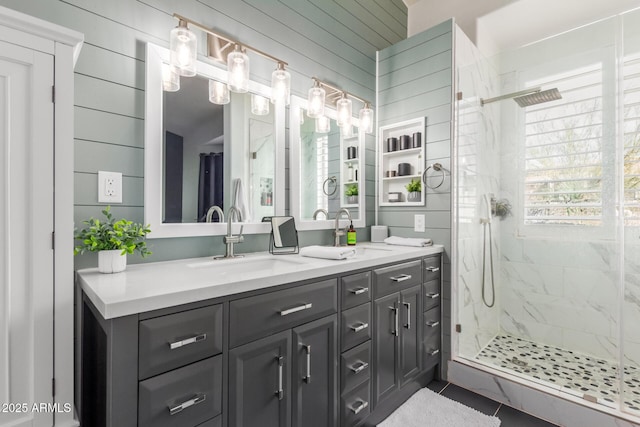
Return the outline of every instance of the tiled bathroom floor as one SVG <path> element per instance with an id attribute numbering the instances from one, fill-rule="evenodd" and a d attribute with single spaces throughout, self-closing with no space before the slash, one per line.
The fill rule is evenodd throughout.
<path id="1" fill-rule="evenodd" d="M 480 361 L 512 371 L 518 372 L 542 381 L 556 385 L 565 391 L 581 397 L 585 395 L 597 398 L 599 403 L 609 406 L 616 406 L 620 395 L 618 387 L 618 367 L 608 361 L 552 346 L 537 343 L 505 334 L 499 334 L 475 357 Z M 627 407 L 635 411 L 640 411 L 640 370 L 632 366 L 625 366 L 625 397 L 624 402 Z"/>

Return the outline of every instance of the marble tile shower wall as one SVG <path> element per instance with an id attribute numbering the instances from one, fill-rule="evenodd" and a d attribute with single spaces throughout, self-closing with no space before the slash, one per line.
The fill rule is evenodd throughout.
<path id="1" fill-rule="evenodd" d="M 483 228 L 479 219 L 487 215 L 483 197 L 486 193 L 497 194 L 499 189 L 499 110 L 492 104 L 481 107 L 479 99 L 493 96 L 496 90 L 497 75 L 490 63 L 485 60 L 478 50 L 460 29 L 456 27 L 456 45 L 455 54 L 457 90 L 462 93 L 462 99 L 455 103 L 456 129 L 457 189 L 456 201 L 457 229 L 457 290 L 459 320 L 462 326 L 462 333 L 458 335 L 460 355 L 473 358 L 499 331 L 499 280 L 496 276 L 496 305 L 492 308 L 485 307 L 482 298 Z M 495 273 L 499 272 L 499 246 L 500 224 L 494 222 L 492 226 Z M 490 286 L 487 280 L 487 295 L 490 296 Z M 487 257 L 487 278 L 490 269 Z"/>

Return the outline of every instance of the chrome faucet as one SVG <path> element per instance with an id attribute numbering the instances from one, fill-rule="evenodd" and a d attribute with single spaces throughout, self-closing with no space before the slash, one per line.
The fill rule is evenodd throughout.
<path id="1" fill-rule="evenodd" d="M 206 214 L 206 217 L 205 222 L 209 223 L 212 222 L 212 217 L 214 212 L 218 212 L 218 222 L 220 223 L 224 222 L 224 213 L 220 207 L 216 205 L 212 205 L 208 210 Z"/>
<path id="2" fill-rule="evenodd" d="M 316 220 L 317 220 L 317 218 L 318 214 L 322 213 L 324 214 L 326 219 L 329 219 L 329 216 L 327 210 L 322 208 L 318 208 L 313 214 L 313 219 Z"/>
<path id="3" fill-rule="evenodd" d="M 234 244 L 241 243 L 245 240 L 242 234 L 243 226 L 242 224 L 238 235 L 233 235 L 231 230 L 232 222 L 234 214 L 239 222 L 242 222 L 242 214 L 234 205 L 229 208 L 227 219 L 227 235 L 223 237 L 223 241 L 226 245 L 226 252 L 224 256 L 213 257 L 214 259 L 229 258 L 241 257 L 244 255 L 236 255 L 234 252 Z"/>
<path id="4" fill-rule="evenodd" d="M 335 240 L 334 246 L 336 247 L 340 246 L 340 237 L 344 235 L 345 235 L 345 231 L 339 229 L 339 221 L 341 214 L 346 213 L 349 220 L 350 222 L 352 219 L 351 215 L 348 209 L 344 208 L 340 208 L 337 212 L 336 214 L 335 221 L 335 228 L 334 232 Z"/>

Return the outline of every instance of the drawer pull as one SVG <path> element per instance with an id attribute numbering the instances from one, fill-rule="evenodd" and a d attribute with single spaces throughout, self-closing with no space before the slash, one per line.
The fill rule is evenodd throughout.
<path id="1" fill-rule="evenodd" d="M 169 343 L 170 348 L 171 350 L 175 349 L 191 344 L 199 342 L 206 340 L 207 336 L 206 332 L 205 334 L 200 334 L 180 341 L 174 342 Z"/>
<path id="2" fill-rule="evenodd" d="M 431 266 L 430 266 L 426 268 L 427 271 L 432 272 L 437 272 L 441 269 L 439 267 Z"/>
<path id="3" fill-rule="evenodd" d="M 310 383 L 311 377 L 311 346 L 309 345 L 304 345 L 303 347 L 305 348 L 306 354 L 306 376 L 302 378 L 306 383 Z"/>
<path id="4" fill-rule="evenodd" d="M 427 297 L 431 299 L 435 299 L 439 297 L 440 297 L 440 293 L 436 293 L 433 292 L 426 294 L 426 298 Z"/>
<path id="5" fill-rule="evenodd" d="M 349 367 L 350 370 L 355 374 L 357 374 L 361 372 L 369 366 L 370 365 L 366 362 L 359 361 L 357 367 L 356 364 L 355 364 Z"/>
<path id="6" fill-rule="evenodd" d="M 430 356 L 434 356 L 438 354 L 440 351 L 439 349 L 435 349 L 427 352 Z"/>
<path id="7" fill-rule="evenodd" d="M 352 331 L 357 333 L 369 327 L 368 323 L 363 322 L 358 325 L 359 326 L 355 326 L 353 325 L 349 326 Z"/>
<path id="8" fill-rule="evenodd" d="M 399 331 L 398 330 L 398 308 L 394 306 L 389 306 L 388 308 L 394 312 L 394 330 L 391 331 L 392 334 L 396 336 L 398 336 Z"/>
<path id="9" fill-rule="evenodd" d="M 275 393 L 279 400 L 282 400 L 284 396 L 283 383 L 283 370 L 284 358 L 281 356 L 277 356 L 275 359 L 278 365 L 278 388 Z"/>
<path id="10" fill-rule="evenodd" d="M 195 394 L 192 398 L 188 400 L 174 406 L 170 406 L 168 407 L 170 415 L 174 415 L 190 407 L 198 404 L 206 400 L 206 394 Z"/>
<path id="11" fill-rule="evenodd" d="M 355 405 L 350 407 L 349 409 L 356 415 L 364 409 L 368 407 L 368 402 L 364 401 L 360 401 Z"/>
<path id="12" fill-rule="evenodd" d="M 307 303 L 309 304 L 303 304 L 299 306 L 284 310 L 281 310 L 280 313 L 281 316 L 285 316 L 294 313 L 308 309 L 312 308 L 312 303 Z"/>
<path id="13" fill-rule="evenodd" d="M 361 287 L 363 288 L 351 289 L 350 288 L 349 292 L 355 295 L 360 295 L 366 292 L 368 292 L 368 288 L 367 288 Z"/>
<path id="14" fill-rule="evenodd" d="M 430 321 L 425 324 L 429 327 L 435 327 L 439 325 L 440 323 L 440 321 Z"/>
<path id="15" fill-rule="evenodd" d="M 408 280 L 412 278 L 412 276 L 407 274 L 402 274 L 400 275 L 395 277 L 391 277 L 390 279 L 395 282 L 402 282 Z"/>
<path id="16" fill-rule="evenodd" d="M 407 313 L 407 321 L 405 325 L 403 326 L 407 329 L 410 329 L 411 327 L 411 307 L 410 303 L 406 302 L 401 303 L 406 307 Z"/>

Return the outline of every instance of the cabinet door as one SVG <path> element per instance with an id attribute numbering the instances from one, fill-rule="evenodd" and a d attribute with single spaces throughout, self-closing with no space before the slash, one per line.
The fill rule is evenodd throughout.
<path id="1" fill-rule="evenodd" d="M 397 376 L 396 372 L 398 356 L 398 338 L 399 330 L 401 326 L 399 322 L 400 306 L 399 293 L 395 293 L 379 299 L 375 301 L 375 322 L 376 328 L 374 334 L 374 366 L 375 370 L 374 379 L 374 396 L 376 404 L 381 401 L 398 388 Z"/>
<path id="2" fill-rule="evenodd" d="M 290 405 L 290 363 L 291 331 L 286 331 L 237 347 L 229 352 L 229 425 L 237 427 L 290 427 L 289 409 Z"/>
<path id="3" fill-rule="evenodd" d="M 338 411 L 338 365 L 337 332 L 337 314 L 298 327 L 293 330 L 293 356 L 292 377 L 294 401 L 292 403 L 292 426 L 297 427 L 331 427 L 337 425 Z"/>
<path id="4" fill-rule="evenodd" d="M 421 290 L 420 285 L 400 292 L 401 301 L 400 308 L 401 329 L 400 336 L 400 387 L 413 378 L 419 373 L 421 365 L 421 351 L 420 353 L 421 337 L 420 330 L 422 326 L 421 317 L 422 310 L 419 305 L 421 302 Z"/>

